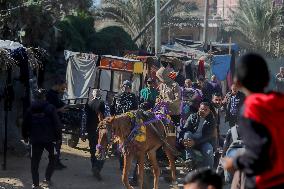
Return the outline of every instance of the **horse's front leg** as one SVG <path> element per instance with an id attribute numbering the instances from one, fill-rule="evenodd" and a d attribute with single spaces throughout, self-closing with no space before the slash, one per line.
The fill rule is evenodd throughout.
<path id="1" fill-rule="evenodd" d="M 122 181 L 124 185 L 127 189 L 133 189 L 133 187 L 129 184 L 128 175 L 130 168 L 131 170 L 132 159 L 133 161 L 133 156 L 130 154 L 126 155 L 125 153 L 124 158 L 124 165 L 122 177 Z"/>
<path id="2" fill-rule="evenodd" d="M 145 154 L 143 153 L 144 154 L 140 154 L 138 157 L 138 174 L 139 188 L 142 189 L 143 189 L 144 173 L 144 166 L 145 158 Z"/>
<path id="3" fill-rule="evenodd" d="M 154 178 L 154 189 L 158 189 L 159 181 L 160 171 L 158 163 L 156 157 L 156 151 L 153 150 L 153 151 L 148 152 L 148 157 L 152 165 L 152 167 Z"/>
<path id="4" fill-rule="evenodd" d="M 164 150 L 168 158 L 171 171 L 172 183 L 172 184 L 177 185 L 176 176 L 176 170 L 175 161 L 175 157 L 170 149 L 169 149 L 165 147 L 164 146 Z"/>

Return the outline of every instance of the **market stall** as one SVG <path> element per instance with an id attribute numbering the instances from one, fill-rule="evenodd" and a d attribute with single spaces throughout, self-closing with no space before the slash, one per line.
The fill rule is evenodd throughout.
<path id="1" fill-rule="evenodd" d="M 33 99 L 33 91 L 36 89 L 43 79 L 40 75 L 43 75 L 44 69 L 44 65 L 47 55 L 46 51 L 40 48 L 27 48 L 16 42 L 5 40 L 7 41 L 0 40 L 0 115 L 0 127 L 1 139 L 3 142 L 3 149 L 0 148 L 4 155 L 3 158 L 3 169 L 6 169 L 6 156 L 8 148 L 16 151 L 20 151 L 21 146 L 20 138 L 21 140 L 20 124 L 24 114 Z"/>
<path id="2" fill-rule="evenodd" d="M 96 82 L 95 86 L 103 91 L 104 99 L 108 100 L 112 99 L 113 95 L 120 91 L 122 82 L 126 80 L 132 81 L 132 89 L 134 93 L 139 94 L 139 92 L 142 87 L 143 83 L 143 79 L 144 65 L 142 61 L 135 59 L 106 55 L 101 56 L 101 57 L 98 69 L 98 73 Z"/>

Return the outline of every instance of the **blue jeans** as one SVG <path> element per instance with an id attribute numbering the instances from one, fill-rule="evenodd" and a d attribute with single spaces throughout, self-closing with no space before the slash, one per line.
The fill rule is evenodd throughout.
<path id="1" fill-rule="evenodd" d="M 207 167 L 213 168 L 214 164 L 214 152 L 212 144 L 208 143 L 204 143 L 193 147 L 194 148 L 186 148 L 186 159 L 193 159 L 197 156 L 196 155 L 194 151 L 195 150 L 196 150 L 200 151 L 203 157 L 203 159 L 202 166 Z M 198 141 L 198 139 L 194 139 L 195 137 L 190 132 L 186 132 L 184 136 L 184 139 L 192 139 Z"/>

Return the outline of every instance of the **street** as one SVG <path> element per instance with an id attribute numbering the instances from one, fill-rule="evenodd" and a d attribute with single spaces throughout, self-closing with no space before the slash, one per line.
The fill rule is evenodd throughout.
<path id="1" fill-rule="evenodd" d="M 96 188 L 105 189 L 122 189 L 124 188 L 121 181 L 121 176 L 119 168 L 118 161 L 114 158 L 106 161 L 105 166 L 102 172 L 103 181 L 99 182 L 93 177 L 90 169 L 91 165 L 90 160 L 90 156 L 87 147 L 87 142 L 82 142 L 82 140 L 76 149 L 71 148 L 66 145 L 63 145 L 62 156 L 62 160 L 63 164 L 67 166 L 67 169 L 56 171 L 52 177 L 53 185 L 50 189 L 92 189 Z M 22 157 L 8 156 L 8 162 L 7 171 L 0 170 L 0 189 L 30 189 L 32 184 L 32 180 L 30 170 L 30 162 L 28 157 Z M 44 171 L 47 164 L 47 155 L 46 152 L 43 156 L 40 166 L 39 173 L 41 182 L 44 178 Z M 163 189 L 169 188 L 167 184 L 161 179 L 160 184 L 160 188 Z M 2 163 L 2 159 L 0 158 L 0 159 Z"/>

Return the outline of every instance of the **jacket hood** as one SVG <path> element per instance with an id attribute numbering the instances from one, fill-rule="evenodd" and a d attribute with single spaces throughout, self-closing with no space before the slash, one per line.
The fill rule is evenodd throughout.
<path id="1" fill-rule="evenodd" d="M 278 115 L 284 115 L 284 95 L 279 93 L 276 93 L 272 92 L 274 93 L 264 94 L 254 94 L 247 97 L 244 104 L 245 106 L 245 114 L 244 112 L 245 117 L 254 117 L 256 121 L 260 121 L 261 120 L 266 119 L 272 116 L 276 117 Z"/>

